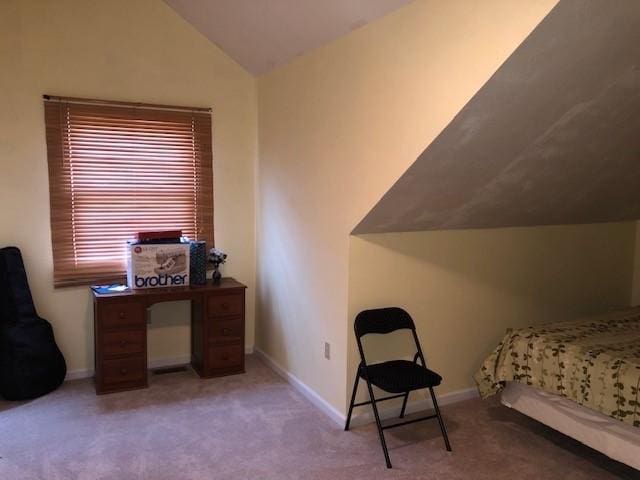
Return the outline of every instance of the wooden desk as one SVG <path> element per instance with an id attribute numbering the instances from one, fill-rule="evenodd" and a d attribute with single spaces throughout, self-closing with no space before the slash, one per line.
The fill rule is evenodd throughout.
<path id="1" fill-rule="evenodd" d="M 245 292 L 246 286 L 231 278 L 224 278 L 219 285 L 212 285 L 147 289 L 105 294 L 93 292 L 94 316 L 95 382 L 96 393 L 100 394 L 147 387 L 147 308 L 156 303 L 181 300 L 191 300 L 191 364 L 200 377 L 213 377 L 240 373 L 244 373 L 244 344 Z"/>

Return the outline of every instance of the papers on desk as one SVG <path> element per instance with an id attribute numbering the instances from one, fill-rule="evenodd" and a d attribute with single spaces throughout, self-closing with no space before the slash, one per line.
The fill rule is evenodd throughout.
<path id="1" fill-rule="evenodd" d="M 121 292 L 128 291 L 129 289 L 127 285 L 117 284 L 110 285 L 94 285 L 90 288 L 97 293 L 100 294 L 116 293 Z"/>

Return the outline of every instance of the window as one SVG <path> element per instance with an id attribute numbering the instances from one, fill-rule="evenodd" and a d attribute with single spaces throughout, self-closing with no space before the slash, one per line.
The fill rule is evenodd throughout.
<path id="1" fill-rule="evenodd" d="M 50 188 L 51 223 L 55 286 L 92 283 L 117 279 L 126 274 L 126 241 L 140 231 L 181 229 L 184 235 L 196 240 L 205 240 L 209 247 L 213 246 L 213 190 L 211 116 L 210 110 L 86 100 L 45 96 L 45 116 Z"/>

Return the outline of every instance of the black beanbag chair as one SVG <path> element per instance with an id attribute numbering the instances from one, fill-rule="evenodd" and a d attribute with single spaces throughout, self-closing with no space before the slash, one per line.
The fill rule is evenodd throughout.
<path id="1" fill-rule="evenodd" d="M 64 380 L 66 373 L 66 363 L 56 344 L 50 323 L 39 317 L 34 306 L 20 251 L 17 247 L 0 248 L 0 395 L 9 400 L 24 400 L 39 397 L 57 388 Z"/>

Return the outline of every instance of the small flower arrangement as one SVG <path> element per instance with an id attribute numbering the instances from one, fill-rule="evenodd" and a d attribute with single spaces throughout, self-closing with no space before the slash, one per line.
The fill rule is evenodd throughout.
<path id="1" fill-rule="evenodd" d="M 216 248 L 213 248 L 209 250 L 208 262 L 213 265 L 214 269 L 212 276 L 213 283 L 219 283 L 222 277 L 222 276 L 219 270 L 220 265 L 224 264 L 227 258 L 227 254 Z"/>

